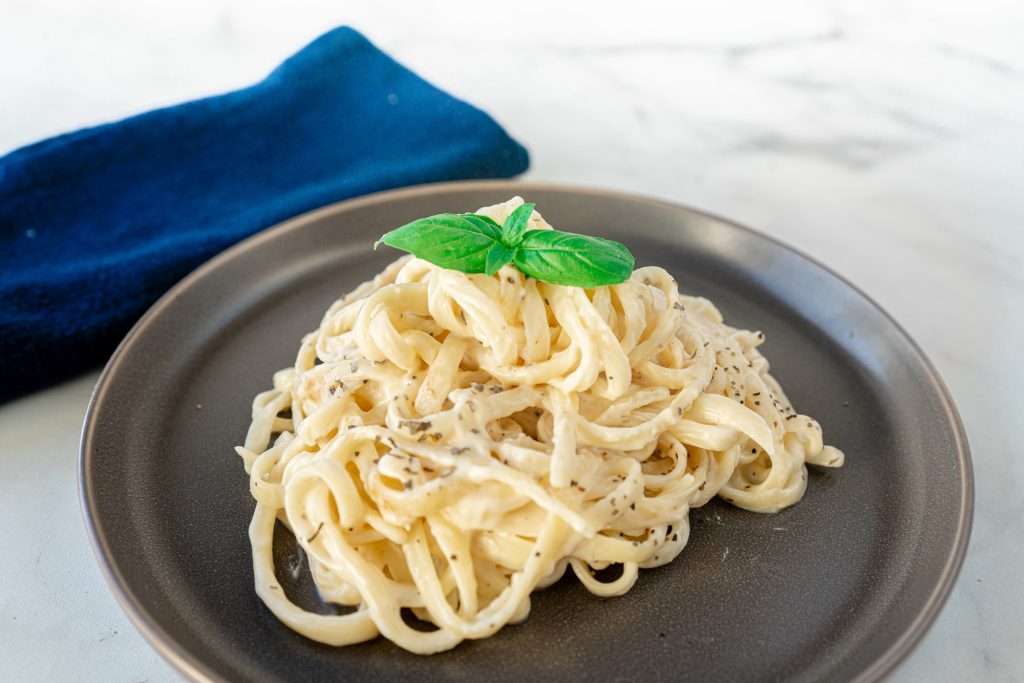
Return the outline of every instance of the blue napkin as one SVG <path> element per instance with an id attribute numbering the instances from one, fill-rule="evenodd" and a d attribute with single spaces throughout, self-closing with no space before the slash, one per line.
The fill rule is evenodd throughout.
<path id="1" fill-rule="evenodd" d="M 103 363 L 131 325 L 164 291 L 205 260 L 248 235 L 315 207 L 378 190 L 433 181 L 518 175 L 528 167 L 528 153 L 485 113 L 435 88 L 378 50 L 357 31 L 343 27 L 325 34 L 283 63 L 262 82 L 241 90 L 139 115 L 125 120 L 52 138 L 17 150 L 0 159 L 0 403 Z"/>

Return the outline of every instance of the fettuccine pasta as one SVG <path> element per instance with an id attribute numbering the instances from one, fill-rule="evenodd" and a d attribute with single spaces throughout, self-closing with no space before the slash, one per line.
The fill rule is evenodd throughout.
<path id="1" fill-rule="evenodd" d="M 282 622 L 307 637 L 335 646 L 356 643 L 382 635 L 411 652 L 427 654 L 450 649 L 463 640 L 487 637 L 528 615 L 532 591 L 555 582 L 569 569 L 593 594 L 619 596 L 630 590 L 641 570 L 669 563 L 684 548 L 689 535 L 688 511 L 717 496 L 748 511 L 775 512 L 800 500 L 807 484 L 806 464 L 840 467 L 844 454 L 824 444 L 818 423 L 794 410 L 758 350 L 763 334 L 729 327 L 709 300 L 679 294 L 676 281 L 660 267 L 639 267 L 625 283 L 588 290 L 536 282 L 508 264 L 494 276 L 467 275 L 406 256 L 329 307 L 318 329 L 303 338 L 294 367 L 275 373 L 272 388 L 256 397 L 242 455 L 256 506 L 250 529 L 257 594 Z M 323 615 L 303 611 L 287 598 L 273 571 L 272 543 L 275 521 L 286 524 L 308 556 L 310 570 L 323 600 L 352 608 L 347 614 Z M 479 211 L 500 223 L 522 200 L 517 198 Z M 621 567 L 619 578 L 603 582 L 594 573 L 614 565 Z M 431 632 L 412 628 L 408 614 L 435 625 Z M 529 227 L 551 229 L 536 211 Z"/>

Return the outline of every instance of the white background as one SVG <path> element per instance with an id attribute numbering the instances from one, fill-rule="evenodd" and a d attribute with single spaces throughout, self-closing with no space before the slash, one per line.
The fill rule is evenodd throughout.
<path id="1" fill-rule="evenodd" d="M 177 2 L 0 0 L 0 154 L 38 138 L 254 82 L 319 33 L 346 22 L 435 84 L 486 109 L 531 149 L 534 164 L 527 177 L 635 191 L 694 205 L 754 226 L 806 251 L 854 281 L 901 322 L 934 360 L 959 405 L 974 452 L 978 508 L 969 556 L 951 599 L 927 638 L 891 678 L 895 681 L 1024 680 L 1024 551 L 1023 453 L 1012 428 L 1024 425 L 1018 392 L 1024 384 L 1020 350 L 1024 335 L 1024 6 L 1019 2 L 772 2 L 726 3 L 442 2 L 350 2 L 260 3 L 221 0 Z M 94 374 L 0 408 L 0 680 L 173 681 L 180 679 L 131 627 L 103 583 L 84 535 L 76 491 L 76 441 Z"/>

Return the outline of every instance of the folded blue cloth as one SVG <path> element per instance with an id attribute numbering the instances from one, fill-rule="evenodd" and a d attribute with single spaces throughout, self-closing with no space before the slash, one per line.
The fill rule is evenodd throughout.
<path id="1" fill-rule="evenodd" d="M 438 90 L 385 55 L 353 29 L 339 28 L 319 37 L 255 86 L 56 137 L 17 150 L 0 159 L 0 403 L 103 363 L 134 321 L 168 288 L 203 261 L 250 234 L 308 210 L 367 192 L 432 181 L 513 176 L 527 169 L 528 154 L 485 113 Z"/>

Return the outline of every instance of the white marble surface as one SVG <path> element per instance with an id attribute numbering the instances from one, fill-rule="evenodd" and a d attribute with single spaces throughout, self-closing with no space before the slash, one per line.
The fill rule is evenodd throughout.
<path id="1" fill-rule="evenodd" d="M 158 5 L 127 0 L 0 0 L 0 153 L 40 137 L 249 83 L 324 29 L 349 22 L 433 82 L 489 110 L 534 153 L 529 178 L 591 184 L 654 195 L 708 209 L 758 227 L 812 254 L 861 286 L 906 327 L 935 362 L 959 405 L 974 450 L 978 505 L 970 553 L 951 599 L 927 638 L 890 679 L 894 681 L 1024 680 L 1024 603 L 1019 579 L 1024 573 L 1024 462 L 1011 427 L 1024 427 L 1018 392 L 1024 381 L 1019 349 L 1024 339 L 1024 58 L 1024 6 L 1019 2 L 881 2 L 618 3 L 609 10 L 563 0 L 508 3 L 351 1 L 260 4 L 238 0 L 179 0 Z M 103 583 L 85 538 L 77 500 L 76 459 L 80 423 L 95 374 L 0 408 L 0 680 L 180 681 L 128 623 Z"/>

